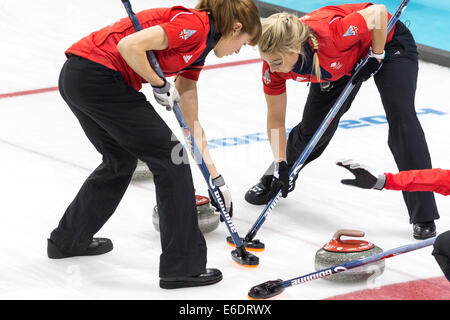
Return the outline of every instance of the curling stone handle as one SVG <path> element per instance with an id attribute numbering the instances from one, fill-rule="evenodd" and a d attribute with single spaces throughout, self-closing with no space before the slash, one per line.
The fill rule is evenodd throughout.
<path id="1" fill-rule="evenodd" d="M 341 230 L 337 230 L 333 236 L 333 239 L 339 241 L 341 241 L 341 236 L 345 236 L 360 237 L 364 237 L 365 233 L 363 231 L 346 229 L 339 229 Z"/>

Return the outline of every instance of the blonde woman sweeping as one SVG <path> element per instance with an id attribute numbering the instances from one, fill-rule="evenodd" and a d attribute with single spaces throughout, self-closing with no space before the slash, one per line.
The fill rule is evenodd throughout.
<path id="1" fill-rule="evenodd" d="M 389 128 L 388 143 L 399 170 L 431 169 L 431 160 L 423 131 L 416 115 L 414 100 L 418 73 L 418 56 L 416 44 L 410 32 L 402 22 L 398 21 L 392 31 L 387 35 L 387 23 L 390 16 L 384 5 L 375 5 L 371 3 L 362 3 L 323 7 L 300 18 L 288 13 L 277 13 L 263 21 L 263 33 L 259 43 L 260 54 L 264 62 L 262 71 L 264 91 L 268 107 L 267 128 L 274 157 L 274 162 L 256 185 L 246 193 L 245 198 L 249 203 L 257 205 L 266 204 L 281 189 L 284 198 L 296 185 L 289 186 L 289 170 L 306 146 L 348 82 L 357 63 L 369 53 L 371 57 L 353 80 L 355 87 L 305 163 L 312 161 L 321 155 L 336 131 L 341 117 L 350 107 L 362 83 L 373 75 L 385 110 Z M 403 196 L 410 216 L 410 222 L 414 224 L 414 238 L 425 239 L 436 235 L 434 220 L 439 218 L 433 194 L 429 192 L 404 192 Z M 287 140 L 285 133 L 285 119 L 287 99 L 286 90 L 286 80 L 311 83 L 301 122 L 293 128 Z"/>

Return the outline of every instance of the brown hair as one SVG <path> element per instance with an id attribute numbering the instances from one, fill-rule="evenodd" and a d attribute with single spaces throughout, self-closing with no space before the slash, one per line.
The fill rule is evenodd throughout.
<path id="1" fill-rule="evenodd" d="M 226 35 L 230 34 L 233 30 L 234 23 L 237 21 L 242 24 L 242 28 L 241 33 L 247 33 L 252 37 L 249 44 L 253 46 L 257 44 L 262 30 L 260 18 L 258 10 L 252 0 L 200 0 L 195 9 L 197 10 L 210 12 L 214 18 L 216 33 Z"/>
<path id="2" fill-rule="evenodd" d="M 314 52 L 313 55 L 313 71 L 316 77 L 320 80 L 321 74 L 319 60 L 317 52 L 319 45 L 318 40 L 312 29 L 306 25 L 295 15 L 285 12 L 273 14 L 262 22 L 262 34 L 258 42 L 259 50 L 263 53 L 267 53 L 271 54 L 276 53 L 281 54 L 283 53 L 294 52 L 298 53 L 299 49 L 304 62 L 305 55 L 301 47 L 302 44 L 308 40 L 312 42 Z"/>

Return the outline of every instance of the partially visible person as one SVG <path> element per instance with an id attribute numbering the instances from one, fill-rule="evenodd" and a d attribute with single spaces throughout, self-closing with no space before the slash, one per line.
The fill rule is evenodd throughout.
<path id="1" fill-rule="evenodd" d="M 258 45 L 261 57 L 264 61 L 262 71 L 262 82 L 267 105 L 267 131 L 273 155 L 273 162 L 256 184 L 245 193 L 245 201 L 255 205 L 267 204 L 280 189 L 284 198 L 295 189 L 289 180 L 289 171 L 302 153 L 339 97 L 350 80 L 355 85 L 337 113 L 305 161 L 302 169 L 321 155 L 331 141 L 338 127 L 340 119 L 349 109 L 363 82 L 373 77 L 382 101 L 389 127 L 388 144 L 399 171 L 432 168 L 431 159 L 423 130 L 416 114 L 415 104 L 418 70 L 418 56 L 416 43 L 410 31 L 401 21 L 397 21 L 393 29 L 388 34 L 387 27 L 390 15 L 383 4 L 357 3 L 322 7 L 299 18 L 289 13 L 275 13 L 262 22 L 262 33 Z M 404 192 L 403 196 L 413 228 L 414 235 L 424 238 L 431 237 L 428 227 L 422 228 L 423 222 L 431 222 L 439 218 L 433 192 Z M 310 83 L 310 88 L 303 111 L 301 122 L 294 126 L 286 139 L 287 80 Z M 368 53 L 370 57 L 366 64 L 351 78 L 354 68 Z"/>
<path id="2" fill-rule="evenodd" d="M 443 272 L 448 281 L 450 282 L 450 230 L 439 235 L 436 239 L 434 245 L 434 249 L 432 253 Z"/>
<path id="3" fill-rule="evenodd" d="M 380 190 L 384 189 L 391 190 L 398 190 L 410 192 L 421 191 L 430 191 L 439 193 L 446 196 L 450 194 L 450 170 L 445 170 L 437 168 L 433 169 L 417 170 L 402 171 L 396 174 L 390 173 L 386 173 L 376 176 L 370 172 L 368 168 L 352 160 L 338 160 L 336 164 L 349 170 L 355 177 L 355 179 L 342 179 L 341 183 L 348 185 L 366 189 L 375 189 Z M 443 272 L 446 278 L 450 281 L 450 230 L 439 235 L 434 244 L 434 249 L 432 253 Z M 434 223 L 428 227 L 434 231 L 433 234 L 436 235 L 436 229 Z"/>
<path id="4" fill-rule="evenodd" d="M 406 192 L 430 191 L 446 195 L 450 195 L 450 170 L 445 170 L 437 168 L 433 169 L 413 170 L 401 171 L 395 174 L 391 173 L 386 173 L 376 176 L 370 172 L 368 168 L 361 164 L 352 160 L 340 160 L 336 162 L 337 165 L 345 168 L 355 175 L 355 179 L 345 179 L 340 181 L 344 184 L 361 188 L 383 190 L 381 189 L 408 191 Z M 422 228 L 429 228 L 429 235 L 436 236 L 436 227 L 434 221 L 419 223 Z M 424 239 L 415 233 L 414 236 L 417 239 Z"/>
<path id="5" fill-rule="evenodd" d="M 127 189 L 139 159 L 145 162 L 154 175 L 156 198 L 160 220 L 161 250 L 159 272 L 161 288 L 170 289 L 214 284 L 223 279 L 221 271 L 214 268 L 206 268 L 207 256 L 206 242 L 199 228 L 193 183 L 189 163 L 173 161 L 173 150 L 179 150 L 182 159 L 185 152 L 170 129 L 141 91 L 143 82 L 151 84 L 157 102 L 170 110 L 177 101 L 195 140 L 198 144 L 215 184 L 220 191 L 219 200 L 225 205 L 228 215 L 232 216 L 232 198 L 224 179 L 210 158 L 204 132 L 198 121 L 198 100 L 197 83 L 207 55 L 212 51 L 219 58 L 239 52 L 241 47 L 247 44 L 256 45 L 261 32 L 260 17 L 257 8 L 251 0 L 201 0 L 193 10 L 179 6 L 149 9 L 136 13 L 144 29 L 136 33 L 128 17 L 92 33 L 74 44 L 65 52 L 67 57 L 59 78 L 59 92 L 76 117 L 89 140 L 102 156 L 102 162 L 86 180 L 48 239 L 48 258 L 55 259 L 82 256 L 100 255 L 113 250 L 112 240 L 105 238 L 94 237 L 114 213 Z M 175 86 L 158 76 L 149 63 L 146 53 L 153 49 L 165 77 L 177 76 Z"/>
<path id="6" fill-rule="evenodd" d="M 438 168 L 433 169 L 413 170 L 401 171 L 395 174 L 391 173 L 387 173 L 381 174 L 376 177 L 371 173 L 367 167 L 353 160 L 338 160 L 336 164 L 347 169 L 355 175 L 355 179 L 345 179 L 340 181 L 344 184 L 367 189 L 376 189 L 380 190 L 384 189 L 414 192 L 419 191 L 430 191 L 442 194 L 443 195 L 450 195 L 450 170 L 446 170 Z"/>

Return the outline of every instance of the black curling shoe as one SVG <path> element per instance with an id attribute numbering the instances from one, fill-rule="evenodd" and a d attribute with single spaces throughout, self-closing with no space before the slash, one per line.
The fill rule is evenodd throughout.
<path id="1" fill-rule="evenodd" d="M 264 205 L 268 204 L 271 199 L 275 196 L 276 192 L 271 190 L 271 186 L 273 178 L 273 175 L 264 175 L 257 184 L 252 187 L 246 192 L 245 196 L 245 200 L 249 203 L 255 205 Z M 295 183 L 298 175 L 293 181 L 288 191 L 289 193 L 295 189 Z"/>
<path id="2" fill-rule="evenodd" d="M 214 284 L 222 280 L 223 277 L 221 271 L 217 269 L 212 269 L 207 268 L 205 272 L 199 275 L 195 276 L 178 277 L 164 278 L 160 278 L 160 287 L 164 289 L 175 289 L 180 288 L 202 286 Z"/>
<path id="3" fill-rule="evenodd" d="M 259 182 L 248 190 L 245 195 L 245 200 L 249 203 L 255 205 L 264 205 L 268 203 L 271 199 L 271 183 L 273 176 L 266 175 L 261 178 Z"/>
<path id="4" fill-rule="evenodd" d="M 413 237 L 418 240 L 422 240 L 434 237 L 436 236 L 436 226 L 433 220 L 432 222 L 416 223 L 413 226 Z"/>
<path id="5" fill-rule="evenodd" d="M 47 252 L 49 258 L 54 259 L 59 259 L 72 257 L 79 256 L 87 256 L 100 255 L 108 252 L 113 249 L 113 245 L 111 240 L 106 238 L 93 238 L 91 243 L 84 252 L 74 254 L 65 252 L 58 248 L 54 242 L 50 239 L 48 239 L 48 243 Z"/>

